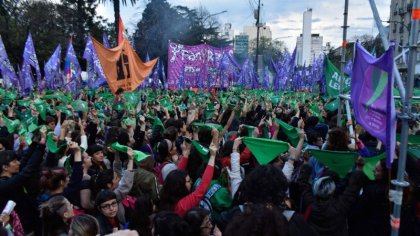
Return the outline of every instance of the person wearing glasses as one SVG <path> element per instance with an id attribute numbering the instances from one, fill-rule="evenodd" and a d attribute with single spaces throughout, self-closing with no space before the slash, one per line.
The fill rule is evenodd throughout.
<path id="1" fill-rule="evenodd" d="M 122 226 L 119 221 L 117 215 L 119 207 L 116 194 L 112 191 L 108 190 L 104 190 L 99 192 L 96 198 L 95 203 L 95 208 L 98 213 L 95 218 L 98 220 L 99 226 L 100 235 L 104 235 L 112 233 L 122 229 Z"/>

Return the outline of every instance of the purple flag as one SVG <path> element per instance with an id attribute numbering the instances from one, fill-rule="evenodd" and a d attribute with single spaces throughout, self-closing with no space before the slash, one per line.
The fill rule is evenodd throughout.
<path id="1" fill-rule="evenodd" d="M 25 94 L 33 90 L 33 76 L 31 68 L 31 65 L 35 70 L 36 74 L 38 83 L 42 82 L 41 81 L 41 73 L 38 61 L 36 55 L 31 33 L 29 33 L 28 36 L 25 46 L 23 56 L 22 72 L 21 77 L 22 84 L 24 84 L 23 89 L 25 93 Z"/>
<path id="2" fill-rule="evenodd" d="M 387 156 L 387 167 L 389 168 L 394 158 L 395 146 L 396 122 L 396 115 L 393 94 L 393 86 L 394 82 L 393 73 L 393 54 L 394 48 L 392 45 L 380 58 L 376 58 L 371 55 L 357 42 L 356 46 L 354 63 L 352 72 L 351 89 L 351 99 L 354 109 L 354 114 L 357 122 L 367 131 L 382 142 L 386 146 Z"/>
<path id="3" fill-rule="evenodd" d="M 111 48 L 109 43 L 108 38 L 105 32 L 103 32 L 103 45 L 107 48 Z M 88 38 L 90 38 L 89 36 Z"/>
<path id="4" fill-rule="evenodd" d="M 84 60 L 85 58 L 87 62 L 87 66 L 88 84 L 89 88 L 93 89 L 97 88 L 103 84 L 106 83 L 106 77 L 103 70 L 102 66 L 96 53 L 96 51 L 94 47 L 90 37 L 88 37 L 88 38 L 83 56 Z"/>
<path id="5" fill-rule="evenodd" d="M 11 87 L 12 86 L 16 87 L 17 85 L 17 76 L 13 67 L 8 58 L 1 36 L 0 37 L 0 72 L 3 78 L 4 84 L 7 89 Z"/>
<path id="6" fill-rule="evenodd" d="M 351 59 L 350 61 L 349 59 L 344 68 L 344 73 L 345 73 L 349 76 L 351 77 L 352 75 L 352 67 L 353 67 Z"/>
<path id="7" fill-rule="evenodd" d="M 77 59 L 77 57 L 72 44 L 72 39 L 70 39 L 65 58 L 64 65 L 64 73 L 67 79 L 67 83 L 75 79 L 79 79 L 81 74 L 81 68 L 79 63 Z"/>
<path id="8" fill-rule="evenodd" d="M 47 88 L 53 90 L 57 88 L 57 83 L 59 82 L 55 79 L 57 78 L 61 81 L 60 61 L 61 55 L 61 45 L 58 45 L 58 46 L 52 56 L 44 66 L 45 79 L 47 83 Z"/>

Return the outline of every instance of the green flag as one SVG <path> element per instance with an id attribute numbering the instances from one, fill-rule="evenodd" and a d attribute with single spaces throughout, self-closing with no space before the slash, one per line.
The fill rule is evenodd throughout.
<path id="1" fill-rule="evenodd" d="M 216 110 L 214 109 L 208 109 L 206 110 L 205 111 L 205 116 L 207 120 L 210 120 L 213 116 L 214 115 Z"/>
<path id="2" fill-rule="evenodd" d="M 208 123 L 199 123 L 195 122 L 191 125 L 199 128 L 206 128 L 211 129 L 216 128 L 219 132 L 223 131 L 223 126 L 219 125 L 220 124 Z"/>
<path id="3" fill-rule="evenodd" d="M 273 160 L 278 156 L 283 153 L 289 149 L 289 145 L 288 143 L 277 140 L 268 139 L 262 138 L 244 137 L 242 140 L 244 144 L 248 147 L 259 163 L 261 165 L 263 165 L 267 164 Z"/>
<path id="4" fill-rule="evenodd" d="M 142 151 L 133 150 L 133 158 L 136 163 L 137 163 L 145 159 L 151 155 L 141 152 Z M 117 142 L 116 142 L 111 145 L 111 147 L 114 149 L 120 152 L 127 153 L 129 147 L 124 145 L 122 145 Z"/>
<path id="5" fill-rule="evenodd" d="M 336 172 L 340 177 L 340 178 L 344 178 L 349 172 L 351 170 L 355 163 L 355 161 L 359 153 L 353 152 L 332 151 L 320 150 L 310 150 L 310 152 L 314 157 L 317 160 L 326 166 L 332 171 Z"/>
<path id="6" fill-rule="evenodd" d="M 294 147 L 296 147 L 299 141 L 299 137 L 298 130 L 297 128 L 290 125 L 280 119 L 275 118 L 275 120 L 280 126 L 280 127 L 289 139 L 291 143 Z"/>
<path id="7" fill-rule="evenodd" d="M 408 145 L 408 150 L 407 152 L 410 156 L 420 159 L 420 144 L 414 144 L 412 145 Z"/>
<path id="8" fill-rule="evenodd" d="M 338 109 L 339 103 L 339 99 L 335 99 L 330 102 L 326 104 L 325 103 L 324 109 L 328 111 L 334 111 Z"/>
<path id="9" fill-rule="evenodd" d="M 136 123 L 135 122 L 133 119 L 126 117 L 128 118 L 123 119 L 122 122 L 125 126 L 135 126 Z"/>
<path id="10" fill-rule="evenodd" d="M 374 170 L 377 163 L 379 161 L 386 158 L 386 152 L 383 153 L 378 155 L 374 157 L 371 157 L 363 158 L 365 163 L 364 162 L 363 171 L 367 177 L 371 180 L 374 180 L 374 176 L 373 171 Z"/>
<path id="11" fill-rule="evenodd" d="M 329 97 L 338 97 L 340 89 L 340 78 L 341 80 L 340 72 L 331 61 L 327 58 L 326 57 L 325 64 L 325 75 L 327 90 Z M 348 93 L 350 90 L 351 78 L 346 76 L 344 77 L 343 86 L 343 93 Z"/>
<path id="12" fill-rule="evenodd" d="M 27 99 L 25 100 L 17 100 L 17 105 L 27 107 L 30 105 L 31 101 L 32 100 Z"/>
<path id="13" fill-rule="evenodd" d="M 75 111 L 78 111 L 87 112 L 89 108 L 87 102 L 81 100 L 77 100 L 73 102 L 72 101 L 71 105 Z"/>
<path id="14" fill-rule="evenodd" d="M 155 129 L 157 127 L 161 127 L 162 133 L 165 129 L 165 128 L 162 122 L 158 116 L 155 116 L 153 124 L 153 129 Z"/>
<path id="15" fill-rule="evenodd" d="M 113 105 L 113 109 L 117 111 L 121 111 L 125 109 L 125 104 L 123 102 L 119 102 Z"/>
<path id="16" fill-rule="evenodd" d="M 53 138 L 53 134 L 51 133 L 47 135 L 47 147 L 49 151 L 49 152 L 54 153 L 54 154 L 67 147 L 67 145 L 66 143 L 59 146 L 54 142 Z"/>
<path id="17" fill-rule="evenodd" d="M 6 125 L 6 127 L 9 133 L 11 134 L 19 127 L 20 123 L 20 121 L 18 119 L 12 120 L 8 118 L 3 114 L 3 119 Z"/>
<path id="18" fill-rule="evenodd" d="M 137 94 L 133 92 L 129 93 L 124 93 L 124 97 L 126 101 L 127 102 L 132 105 L 135 106 L 136 106 L 139 100 L 138 94 Z"/>
<path id="19" fill-rule="evenodd" d="M 209 149 L 200 144 L 198 141 L 194 140 L 192 140 L 192 145 L 198 152 L 200 156 L 201 157 L 205 160 L 208 161 L 209 159 L 209 155 L 208 157 L 209 151 Z"/>
<path id="20" fill-rule="evenodd" d="M 68 116 L 71 116 L 72 114 L 72 113 L 66 106 L 58 105 L 60 106 L 56 106 L 56 109 L 65 114 Z"/>
<path id="21" fill-rule="evenodd" d="M 47 105 L 45 101 L 40 99 L 36 99 L 34 102 L 34 105 L 37 111 L 37 113 L 38 111 L 41 117 L 43 121 L 44 120 L 46 119 Z"/>

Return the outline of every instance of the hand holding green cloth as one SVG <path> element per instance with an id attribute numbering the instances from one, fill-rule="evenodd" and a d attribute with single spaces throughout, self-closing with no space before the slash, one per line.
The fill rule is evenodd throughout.
<path id="1" fill-rule="evenodd" d="M 30 99 L 27 99 L 23 100 L 17 100 L 17 105 L 19 106 L 28 107 L 30 105 L 31 101 Z"/>
<path id="2" fill-rule="evenodd" d="M 20 123 L 20 121 L 18 119 L 12 120 L 8 118 L 3 114 L 3 119 L 6 125 L 7 130 L 10 134 L 14 133 L 17 128 L 19 127 Z"/>
<path id="3" fill-rule="evenodd" d="M 209 151 L 209 149 L 200 144 L 198 141 L 194 140 L 192 140 L 192 145 L 198 152 L 200 157 L 201 157 L 206 161 L 210 160 L 209 159 L 209 155 L 208 157 Z"/>
<path id="4" fill-rule="evenodd" d="M 386 152 L 383 152 L 383 153 L 373 157 L 367 157 L 363 158 L 364 162 L 363 169 L 363 171 L 365 174 L 370 180 L 374 180 L 374 176 L 373 171 L 374 170 L 376 165 L 378 162 L 379 161 L 386 158 Z"/>
<path id="5" fill-rule="evenodd" d="M 75 111 L 78 111 L 87 112 L 89 109 L 87 102 L 81 100 L 77 100 L 73 102 L 72 101 L 71 105 Z"/>
<path id="6" fill-rule="evenodd" d="M 339 176 L 340 178 L 344 178 L 349 172 L 351 170 L 355 163 L 355 161 L 359 153 L 353 152 L 332 151 L 322 150 L 310 150 L 310 152 L 314 157 L 317 160 L 326 166 L 332 171 L 336 172 Z"/>
<path id="7" fill-rule="evenodd" d="M 53 138 L 53 134 L 51 133 L 47 135 L 47 147 L 49 151 L 50 152 L 54 154 L 67 147 L 67 145 L 66 143 L 59 146 L 54 142 Z"/>
<path id="8" fill-rule="evenodd" d="M 38 99 L 37 98 L 34 102 L 34 105 L 37 110 L 37 111 L 40 115 L 43 121 L 44 120 L 45 122 L 47 109 L 47 104 L 44 100 Z"/>
<path id="9" fill-rule="evenodd" d="M 335 111 L 337 110 L 340 103 L 339 104 L 339 99 L 334 99 L 334 100 L 326 104 L 325 103 L 324 109 L 328 111 Z"/>
<path id="10" fill-rule="evenodd" d="M 253 133 L 256 127 L 254 126 L 247 125 L 243 125 L 244 128 L 247 129 L 248 133 L 248 137 L 253 137 Z"/>
<path id="11" fill-rule="evenodd" d="M 242 140 L 245 145 L 249 148 L 252 153 L 256 158 L 260 165 L 264 165 L 267 164 L 273 160 L 278 156 L 283 153 L 289 149 L 289 145 L 288 143 L 277 140 L 268 139 L 262 138 L 244 137 Z"/>
<path id="12" fill-rule="evenodd" d="M 299 141 L 299 137 L 298 130 L 297 128 L 290 125 L 280 119 L 276 118 L 275 117 L 275 121 L 280 125 L 280 127 L 289 139 L 291 143 L 294 147 L 296 147 Z"/>
<path id="13" fill-rule="evenodd" d="M 165 128 L 162 122 L 158 116 L 155 116 L 153 124 L 153 129 L 158 128 L 156 127 L 161 127 L 161 130 L 164 131 L 165 129 Z"/>
<path id="14" fill-rule="evenodd" d="M 136 163 L 137 163 L 145 159 L 150 156 L 150 155 L 137 150 L 133 150 L 133 158 Z M 122 145 L 117 142 L 114 143 L 110 146 L 117 151 L 125 153 L 129 152 L 128 151 L 129 146 Z"/>
<path id="15" fill-rule="evenodd" d="M 195 122 L 191 125 L 199 128 L 206 128 L 211 129 L 216 128 L 219 132 L 223 131 L 223 126 L 219 125 L 220 124 L 208 123 L 199 123 Z"/>

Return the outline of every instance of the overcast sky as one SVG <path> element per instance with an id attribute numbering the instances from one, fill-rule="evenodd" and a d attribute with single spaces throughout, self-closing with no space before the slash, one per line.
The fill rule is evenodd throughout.
<path id="1" fill-rule="evenodd" d="M 261 16 L 261 21 L 266 23 L 271 29 L 274 38 L 278 38 L 286 43 L 287 47 L 292 50 L 295 46 L 296 42 L 296 37 L 302 32 L 303 18 L 303 12 L 309 8 L 313 8 L 312 19 L 312 33 L 319 33 L 324 38 L 324 43 L 331 42 L 334 47 L 341 45 L 342 39 L 342 32 L 344 4 L 344 0 L 261 0 L 262 5 Z M 227 13 L 220 14 L 216 17 L 222 24 L 227 23 L 231 23 L 236 35 L 242 32 L 244 26 L 255 25 L 253 10 L 257 8 L 258 0 L 167 0 L 172 5 L 180 5 L 192 8 L 203 6 L 212 14 L 227 10 Z M 377 31 L 368 0 L 349 0 L 348 24 L 350 27 L 348 30 L 348 39 L 356 35 L 369 34 L 376 35 Z M 130 5 L 121 8 L 121 15 L 125 24 L 129 31 L 129 34 L 133 33 L 134 26 L 141 18 L 141 14 L 146 4 L 144 0 L 139 0 L 134 7 Z M 382 20 L 388 20 L 390 12 L 390 4 L 391 0 L 376 0 L 377 7 Z M 111 2 L 107 2 L 107 4 L 100 4 L 97 13 L 108 18 L 113 22 L 113 11 Z"/>

